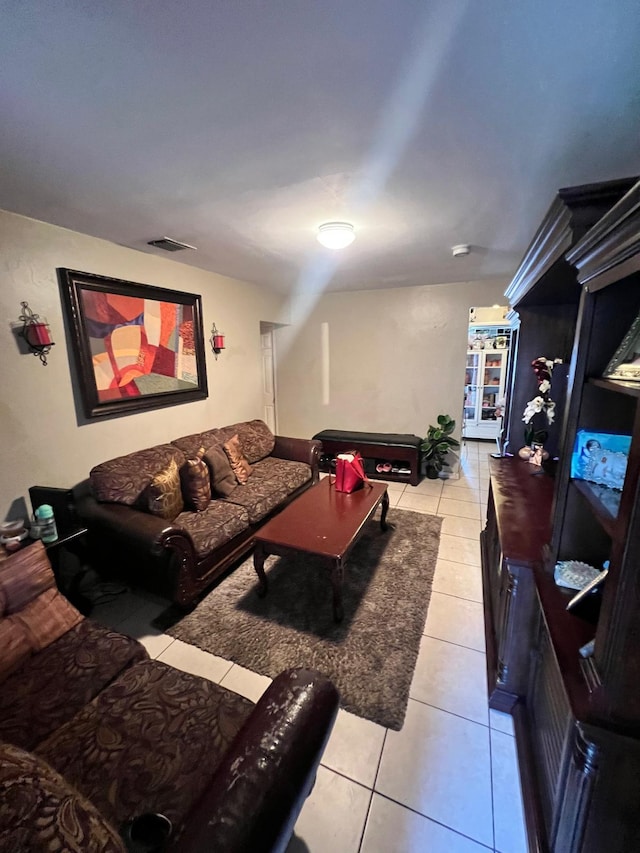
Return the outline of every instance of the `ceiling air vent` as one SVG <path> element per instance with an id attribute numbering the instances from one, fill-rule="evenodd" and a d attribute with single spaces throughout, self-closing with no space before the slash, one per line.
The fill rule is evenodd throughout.
<path id="1" fill-rule="evenodd" d="M 175 252 L 185 250 L 198 250 L 194 246 L 166 237 L 164 237 L 156 240 L 148 241 L 148 245 L 170 252 Z"/>

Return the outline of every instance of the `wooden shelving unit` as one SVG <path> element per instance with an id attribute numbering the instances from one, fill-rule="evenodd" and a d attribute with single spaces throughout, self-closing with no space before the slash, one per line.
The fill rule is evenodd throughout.
<path id="1" fill-rule="evenodd" d="M 507 293 L 518 316 L 514 365 L 511 374 L 507 418 L 510 449 L 517 450 L 521 413 L 531 389 L 531 360 L 540 355 L 566 358 L 566 371 L 553 372 L 553 393 L 559 418 L 553 448 L 559 459 L 547 492 L 521 482 L 523 474 L 506 476 L 505 469 L 518 470 L 519 459 L 500 459 L 492 466 L 487 525 L 481 537 L 485 596 L 492 603 L 486 615 L 490 704 L 504 709 L 510 702 L 514 716 L 530 850 L 556 853 L 626 853 L 640 849 L 640 615 L 640 384 L 603 378 L 603 372 L 640 309 L 640 183 L 626 181 L 560 191 Z M 579 430 L 632 436 L 622 492 L 572 478 L 571 457 Z M 610 569 L 597 607 L 588 620 L 566 609 L 573 592 L 557 587 L 553 576 L 557 560 L 580 559 L 600 569 L 606 561 Z M 547 540 L 511 568 L 515 519 L 525 511 L 547 518 Z M 554 326 L 545 322 L 555 306 L 561 308 Z M 593 639 L 594 653 L 584 658 L 580 650 Z M 509 481 L 509 502 L 501 499 L 506 477 Z M 505 573 L 517 576 L 516 585 L 504 582 Z M 557 380 L 566 375 L 566 387 Z"/>

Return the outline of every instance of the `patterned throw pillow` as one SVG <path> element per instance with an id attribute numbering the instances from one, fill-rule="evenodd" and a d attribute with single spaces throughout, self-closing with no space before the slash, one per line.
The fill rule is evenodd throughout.
<path id="1" fill-rule="evenodd" d="M 168 466 L 155 475 L 148 487 L 148 510 L 153 514 L 168 520 L 172 520 L 183 510 L 184 506 L 181 489 L 179 472 L 175 460 L 171 460 Z"/>
<path id="2" fill-rule="evenodd" d="M 237 481 L 229 463 L 227 456 L 221 445 L 215 444 L 208 448 L 205 452 L 204 458 L 210 469 L 212 490 L 217 494 L 224 497 L 228 497 L 237 487 Z"/>
<path id="3" fill-rule="evenodd" d="M 251 466 L 246 458 L 238 436 L 237 434 L 223 444 L 223 448 L 229 460 L 229 462 L 239 484 L 244 484 L 247 482 L 252 470 Z"/>
<path id="4" fill-rule="evenodd" d="M 205 448 L 201 446 L 195 456 L 187 459 L 180 471 L 183 495 L 188 507 L 197 511 L 203 511 L 207 509 L 211 500 L 211 488 L 209 470 L 203 459 Z"/>
<path id="5" fill-rule="evenodd" d="M 17 621 L 24 629 L 33 651 L 40 651 L 61 637 L 72 628 L 81 622 L 84 618 L 76 608 L 61 594 L 56 587 L 45 591 L 16 614 L 5 619 Z"/>
<path id="6" fill-rule="evenodd" d="M 44 591 L 56 585 L 54 574 L 44 545 L 40 539 L 14 553 L 0 564 L 0 598 L 3 604 L 1 612 L 11 614 L 19 611 Z"/>
<path id="7" fill-rule="evenodd" d="M 2 651 L 0 658 L 0 685 L 13 672 L 33 653 L 25 628 L 11 616 L 0 620 L 0 647 Z"/>

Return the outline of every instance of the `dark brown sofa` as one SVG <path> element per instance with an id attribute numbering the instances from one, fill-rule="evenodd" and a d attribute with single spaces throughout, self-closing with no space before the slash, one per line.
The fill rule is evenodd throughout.
<path id="1" fill-rule="evenodd" d="M 145 449 L 103 463 L 92 469 L 89 479 L 75 487 L 74 496 L 77 514 L 88 529 L 91 562 L 105 573 L 113 574 L 116 569 L 121 580 L 153 591 L 185 608 L 194 604 L 201 593 L 230 566 L 251 549 L 255 532 L 273 515 L 318 480 L 321 443 L 317 441 L 274 436 L 263 421 L 253 420 L 178 438 L 167 444 Z M 227 498 L 216 494 L 202 512 L 186 507 L 170 520 L 149 513 L 144 504 L 144 497 L 151 481 L 160 469 L 174 461 L 180 467 L 201 448 L 219 447 L 234 435 L 238 436 L 252 470 L 247 483 L 239 486 Z"/>
<path id="2" fill-rule="evenodd" d="M 289 670 L 274 680 L 257 705 L 211 682 L 149 659 L 142 644 L 84 619 L 57 591 L 44 548 L 39 541 L 0 564 L 0 636 L 3 651 L 0 670 L 0 851 L 68 851 L 72 853 L 126 851 L 120 832 L 129 821 L 147 813 L 163 813 L 173 824 L 171 838 L 160 849 L 170 851 L 222 851 L 226 853 L 282 851 L 286 846 L 297 816 L 310 789 L 337 712 L 338 694 L 329 680 L 309 670 Z"/>

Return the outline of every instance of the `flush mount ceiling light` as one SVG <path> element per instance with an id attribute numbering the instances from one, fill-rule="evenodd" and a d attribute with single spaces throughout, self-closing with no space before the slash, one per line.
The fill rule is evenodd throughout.
<path id="1" fill-rule="evenodd" d="M 334 249 L 341 249 L 346 247 L 354 241 L 355 237 L 354 228 L 352 224 L 344 222 L 327 222 L 319 226 L 317 238 L 320 243 L 327 248 Z"/>

